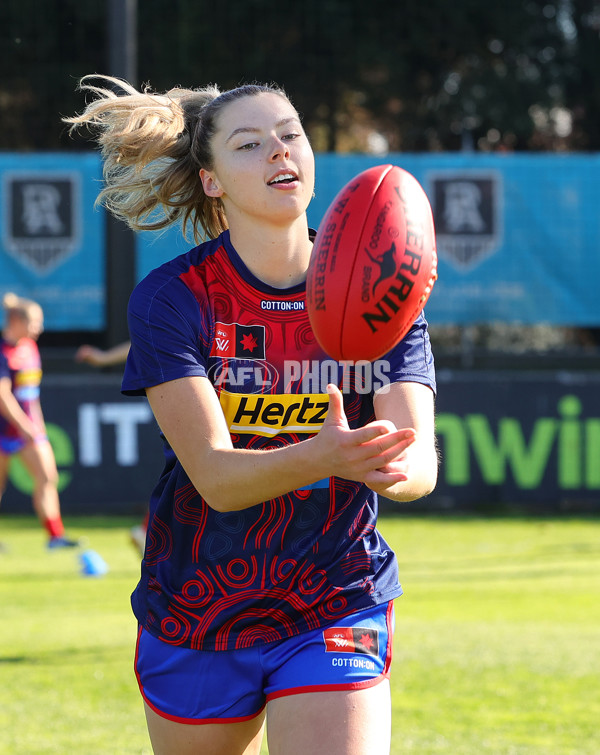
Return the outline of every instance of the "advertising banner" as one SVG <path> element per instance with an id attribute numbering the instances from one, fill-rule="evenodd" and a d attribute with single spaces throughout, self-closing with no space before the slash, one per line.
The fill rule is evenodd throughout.
<path id="1" fill-rule="evenodd" d="M 456 153 L 417 155 L 393 153 L 384 156 L 318 155 L 316 195 L 309 209 L 309 220 L 316 225 L 339 189 L 358 173 L 373 165 L 389 163 L 398 165 L 414 175 L 424 188 L 433 208 L 439 256 L 439 277 L 426 308 L 427 319 L 433 324 L 475 324 L 495 321 L 590 326 L 600 325 L 600 312 L 596 292 L 600 284 L 600 217 L 597 211 L 597 199 L 600 194 L 600 154 L 575 154 L 563 155 Z"/>
<path id="2" fill-rule="evenodd" d="M 376 164 L 396 164 L 413 174 L 425 189 L 433 208 L 439 253 L 439 277 L 425 311 L 431 324 L 476 324 L 494 321 L 591 327 L 600 326 L 596 292 L 600 282 L 600 217 L 596 208 L 600 187 L 600 154 L 494 154 L 470 153 L 410 154 L 393 153 L 381 156 L 316 154 L 317 182 L 308 215 L 310 225 L 316 228 L 336 193 L 357 174 Z M 57 154 L 9 154 L 0 155 L 0 295 L 9 290 L 37 300 L 43 305 L 49 330 L 103 330 L 105 326 L 105 211 L 93 208 L 101 182 L 101 164 L 97 153 Z M 156 266 L 195 245 L 193 241 L 184 239 L 178 227 L 162 233 L 141 233 L 136 238 L 136 277 L 138 281 Z"/>
<path id="3" fill-rule="evenodd" d="M 534 372 L 509 373 L 442 371 L 438 378 L 436 429 L 441 452 L 440 482 L 435 493 L 438 503 L 445 503 L 454 508 L 467 505 L 526 504 L 554 510 L 582 509 L 600 511 L 600 373 Z"/>
<path id="4" fill-rule="evenodd" d="M 382 503 L 387 510 L 411 511 L 414 507 L 422 511 L 477 509 L 484 512 L 498 507 L 515 505 L 546 511 L 600 511 L 600 373 L 504 373 L 443 371 L 438 375 L 437 429 L 441 458 L 439 482 L 433 495 L 414 504 Z M 61 499 L 65 513 L 131 513 L 143 511 L 163 468 L 163 454 L 158 428 L 145 398 L 129 398 L 121 396 L 119 376 L 49 376 L 44 380 L 42 398 L 49 429 L 60 472 Z M 10 483 L 2 502 L 2 511 L 31 512 L 30 480 L 15 458 L 10 467 Z"/>
<path id="5" fill-rule="evenodd" d="M 472 324 L 498 321 L 579 326 L 600 326 L 600 311 L 595 293 L 600 283 L 600 241 L 600 217 L 597 211 L 597 198 L 600 193 L 600 155 L 511 155 L 462 153 L 417 155 L 394 153 L 382 156 L 318 154 L 316 158 L 317 180 L 313 199 L 308 210 L 309 224 L 316 228 L 338 191 L 357 174 L 377 164 L 396 164 L 414 175 L 423 187 L 433 208 L 439 256 L 439 277 L 425 310 L 431 324 Z M 154 267 L 194 245 L 172 229 L 163 235 L 141 234 L 138 240 L 138 280 Z"/>
<path id="6" fill-rule="evenodd" d="M 151 491 L 163 468 L 163 453 L 158 429 L 146 398 L 125 398 L 120 393 L 120 375 L 85 375 L 49 375 L 43 379 L 41 398 L 50 441 L 53 447 L 59 472 L 59 488 L 63 513 L 93 514 L 130 513 L 144 511 Z M 9 469 L 9 485 L 2 501 L 2 510 L 6 512 L 31 512 L 31 482 L 18 457 L 13 457 Z"/>
<path id="7" fill-rule="evenodd" d="M 99 330 L 104 327 L 105 267 L 104 211 L 93 207 L 101 180 L 100 158 L 94 154 L 6 154 L 0 155 L 0 202 L 1 222 L 0 245 L 0 296 L 9 291 L 38 302 L 44 309 L 46 330 Z"/>

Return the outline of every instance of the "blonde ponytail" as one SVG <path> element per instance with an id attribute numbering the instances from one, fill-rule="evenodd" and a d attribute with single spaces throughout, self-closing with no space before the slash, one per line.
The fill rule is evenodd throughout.
<path id="1" fill-rule="evenodd" d="M 107 76 L 85 76 L 80 83 L 80 88 L 95 95 L 96 99 L 89 103 L 81 115 L 63 119 L 74 129 L 84 126 L 101 131 L 97 137 L 103 159 L 104 187 L 96 200 L 136 231 L 164 229 L 180 221 L 185 235 L 190 223 L 196 242 L 206 235 L 214 237 L 227 228 L 221 205 L 205 195 L 198 175 L 199 167 L 191 150 L 193 129 L 203 108 L 220 94 L 215 86 L 195 90 L 175 88 L 163 94 L 139 91 L 125 81 Z M 100 78 L 123 91 L 117 95 L 113 90 L 89 84 L 91 78 Z"/>
<path id="2" fill-rule="evenodd" d="M 104 163 L 103 169 L 105 184 L 97 201 L 135 230 L 160 230 L 180 221 L 184 235 L 191 224 L 196 243 L 204 237 L 215 238 L 228 227 L 221 200 L 205 196 L 199 176 L 199 169 L 213 170 L 211 142 L 216 130 L 216 117 L 222 107 L 237 99 L 266 92 L 275 93 L 290 102 L 284 91 L 274 85 L 249 84 L 221 93 L 215 85 L 200 89 L 173 88 L 162 94 L 140 91 L 123 80 L 108 76 L 84 76 L 79 87 L 97 97 L 88 104 L 81 115 L 63 119 L 73 130 L 84 126 L 101 131 L 97 137 Z M 110 89 L 90 84 L 89 79 L 100 79 L 121 90 L 121 95 Z"/>
<path id="3" fill-rule="evenodd" d="M 5 310 L 9 310 L 18 308 L 20 302 L 19 298 L 15 293 L 11 292 L 6 292 L 3 297 L 2 305 Z"/>

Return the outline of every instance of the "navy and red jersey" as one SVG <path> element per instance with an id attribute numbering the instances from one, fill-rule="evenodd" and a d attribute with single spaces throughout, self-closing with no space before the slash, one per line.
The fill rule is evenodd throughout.
<path id="1" fill-rule="evenodd" d="M 0 338 L 0 377 L 10 377 L 12 391 L 20 406 L 30 419 L 38 424 L 40 420 L 39 413 L 39 406 L 40 386 L 42 377 L 41 360 L 38 346 L 34 340 L 27 338 L 22 338 L 14 345 Z M 0 416 L 0 436 L 8 441 L 13 440 L 21 442 L 21 437 L 16 429 L 4 417 Z"/>
<path id="2" fill-rule="evenodd" d="M 204 503 L 165 439 L 165 467 L 151 498 L 148 534 L 141 579 L 132 596 L 133 611 L 144 628 L 165 642 L 205 650 L 226 650 L 274 641 L 334 623 L 339 617 L 401 595 L 395 556 L 376 528 L 377 496 L 361 483 L 334 477 L 239 511 L 219 513 Z M 245 266 L 225 233 L 156 269 L 135 288 L 127 311 L 132 345 L 121 386 L 126 395 L 142 395 L 146 388 L 186 376 L 203 376 L 214 384 L 235 448 L 272 449 L 301 441 L 318 432 L 328 411 L 327 383 L 336 382 L 342 390 L 349 426 L 356 428 L 374 419 L 373 391 L 392 381 L 420 382 L 435 390 L 434 369 L 425 319 L 421 315 L 401 343 L 379 362 L 336 363 L 321 350 L 310 327 L 303 283 L 287 289 L 276 289 L 255 278 Z"/>

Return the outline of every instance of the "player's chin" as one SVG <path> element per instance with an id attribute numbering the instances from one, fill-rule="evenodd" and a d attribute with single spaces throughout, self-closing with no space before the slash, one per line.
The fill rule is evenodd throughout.
<path id="1" fill-rule="evenodd" d="M 302 205 L 298 204 L 282 209 L 277 207 L 277 210 L 270 213 L 267 219 L 270 225 L 282 228 L 288 228 L 300 222 L 304 225 L 306 222 L 306 210 Z"/>
<path id="2" fill-rule="evenodd" d="M 276 201 L 293 204 L 297 205 L 302 211 L 306 211 L 312 198 L 312 190 L 303 182 L 298 181 L 291 189 L 284 190 L 280 189 L 273 189 L 274 194 L 272 196 Z"/>

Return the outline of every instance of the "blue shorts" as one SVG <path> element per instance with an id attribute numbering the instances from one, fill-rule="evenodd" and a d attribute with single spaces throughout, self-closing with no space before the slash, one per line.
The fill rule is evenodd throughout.
<path id="1" fill-rule="evenodd" d="M 19 437 L 10 437 L 0 436 L 0 452 L 6 455 L 12 455 L 20 452 L 26 444 L 25 440 Z"/>
<path id="2" fill-rule="evenodd" d="M 13 455 L 21 452 L 27 444 L 27 441 L 20 437 L 12 437 L 0 436 L 0 453 L 7 455 Z M 43 434 L 34 439 L 35 444 L 36 443 L 47 440 L 47 436 Z"/>
<path id="3" fill-rule="evenodd" d="M 393 606 L 391 602 L 361 611 L 337 621 L 334 625 L 279 641 L 231 651 L 200 651 L 171 645 L 156 638 L 143 628 L 139 630 L 135 661 L 135 671 L 142 696 L 150 708 L 162 717 L 184 724 L 231 723 L 250 719 L 259 714 L 269 700 L 288 695 L 319 691 L 360 689 L 372 686 L 389 676 L 392 656 Z"/>

